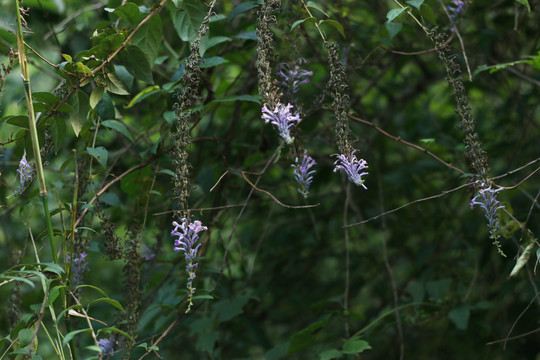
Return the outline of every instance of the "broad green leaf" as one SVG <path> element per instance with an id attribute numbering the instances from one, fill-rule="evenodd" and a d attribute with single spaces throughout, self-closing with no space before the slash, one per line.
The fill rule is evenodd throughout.
<path id="1" fill-rule="evenodd" d="M 435 14 L 432 9 L 431 7 L 426 4 L 423 4 L 420 9 L 420 15 L 424 18 L 428 20 L 431 24 L 436 25 L 437 21 Z"/>
<path id="2" fill-rule="evenodd" d="M 85 92 L 78 90 L 74 95 L 69 98 L 70 105 L 74 108 L 74 111 L 69 114 L 69 121 L 74 132 L 77 138 L 79 134 L 87 117 L 89 109 L 89 101 L 88 97 Z"/>
<path id="3" fill-rule="evenodd" d="M 221 300 L 215 303 L 213 307 L 215 313 L 220 322 L 224 322 L 230 320 L 243 312 L 243 307 L 246 305 L 251 296 L 243 295 L 231 299 L 227 299 Z"/>
<path id="4" fill-rule="evenodd" d="M 133 3 L 129 2 L 115 9 L 113 13 L 122 19 L 126 21 L 133 27 L 137 26 L 140 21 L 144 17 L 141 13 L 138 6 Z"/>
<path id="5" fill-rule="evenodd" d="M 510 277 L 515 277 L 528 261 L 533 250 L 536 244 L 537 239 L 530 230 L 526 229 L 528 230 L 524 232 L 523 238 L 524 246 L 521 254 L 517 260 L 515 265 L 510 274 Z"/>
<path id="6" fill-rule="evenodd" d="M 59 102 L 60 102 L 60 98 L 51 93 L 47 92 L 36 92 L 32 93 L 32 100 L 37 101 L 47 105 L 52 108 L 55 105 Z"/>
<path id="7" fill-rule="evenodd" d="M 312 1 L 308 1 L 307 4 L 306 4 L 309 9 L 312 9 L 316 10 L 321 13 L 325 15 L 326 17 L 330 17 L 322 8 L 319 4 Z"/>
<path id="8" fill-rule="evenodd" d="M 442 279 L 440 280 L 436 280 L 427 282 L 426 284 L 426 288 L 427 292 L 431 298 L 435 301 L 437 301 L 442 300 L 445 296 L 453 280 L 449 279 Z"/>
<path id="9" fill-rule="evenodd" d="M 230 96 L 214 100 L 210 103 L 232 102 L 237 101 L 247 101 L 254 102 L 260 104 L 263 98 L 259 95 L 236 95 L 234 96 Z"/>
<path id="10" fill-rule="evenodd" d="M 408 0 L 405 2 L 412 6 L 419 10 L 420 10 L 421 7 L 425 0 Z"/>
<path id="11" fill-rule="evenodd" d="M 329 349 L 319 354 L 319 356 L 320 360 L 329 360 L 341 358 L 343 355 L 344 354 L 340 351 L 336 349 Z"/>
<path id="12" fill-rule="evenodd" d="M 133 138 L 126 126 L 121 122 L 116 120 L 106 120 L 101 122 L 101 125 L 108 128 L 112 129 L 122 134 L 131 141 L 133 142 Z"/>
<path id="13" fill-rule="evenodd" d="M 344 354 L 356 354 L 361 353 L 366 350 L 371 349 L 371 347 L 367 341 L 354 337 L 345 342 L 343 346 L 342 351 Z"/>
<path id="14" fill-rule="evenodd" d="M 326 314 L 321 317 L 318 321 L 310 325 L 304 329 L 296 333 L 291 336 L 289 345 L 287 349 L 287 354 L 291 354 L 305 349 L 309 347 L 314 341 L 318 333 L 327 323 L 331 317 L 330 315 Z"/>
<path id="15" fill-rule="evenodd" d="M 461 330 L 465 330 L 467 329 L 470 316 L 470 308 L 471 308 L 470 304 L 461 304 L 461 305 L 451 310 L 448 314 L 449 319 L 453 322 L 456 327 Z"/>
<path id="16" fill-rule="evenodd" d="M 515 0 L 519 3 L 525 6 L 530 14 L 531 10 L 528 0 Z"/>
<path id="17" fill-rule="evenodd" d="M 341 37 L 345 37 L 343 26 L 338 22 L 334 20 L 326 19 L 328 20 L 323 20 L 318 23 L 321 25 L 328 25 L 338 30 L 338 32 L 343 36 Z"/>
<path id="18" fill-rule="evenodd" d="M 51 306 L 58 297 L 60 293 L 60 289 L 62 289 L 65 287 L 63 286 L 54 286 L 49 292 L 49 296 L 48 296 L 46 305 L 49 306 Z"/>
<path id="19" fill-rule="evenodd" d="M 77 335 L 83 333 L 91 333 L 92 331 L 92 330 L 88 328 L 89 329 L 83 329 L 72 331 L 66 334 L 62 341 L 62 345 L 65 346 Z"/>
<path id="20" fill-rule="evenodd" d="M 50 120 L 50 127 L 51 135 L 54 147 L 55 154 L 58 154 L 59 150 L 62 149 L 63 142 L 65 138 L 66 132 L 66 126 L 65 119 L 61 117 L 55 117 Z"/>
<path id="21" fill-rule="evenodd" d="M 87 147 L 86 149 L 89 154 L 97 160 L 100 165 L 104 168 L 106 168 L 106 166 L 108 158 L 108 151 L 103 147 L 102 146 L 95 148 Z"/>
<path id="22" fill-rule="evenodd" d="M 25 347 L 29 345 L 31 343 L 33 336 L 34 331 L 31 329 L 26 328 L 19 331 L 18 336 L 19 342 L 21 347 Z"/>
<path id="23" fill-rule="evenodd" d="M 395 9 L 393 9 L 388 12 L 386 16 L 387 18 L 387 23 L 390 23 L 399 16 L 405 11 L 410 10 L 410 7 L 406 7 Z"/>
<path id="24" fill-rule="evenodd" d="M 90 94 L 89 104 L 92 109 L 94 109 L 97 105 L 101 99 L 105 91 L 105 88 L 103 87 L 97 87 L 93 89 L 91 95 Z"/>
<path id="25" fill-rule="evenodd" d="M 4 123 L 28 129 L 29 127 L 29 123 L 28 116 L 26 115 L 7 115 L 9 116 L 2 117 L 0 120 L 1 123 Z"/>
<path id="26" fill-rule="evenodd" d="M 390 40 L 392 40 L 401 30 L 403 26 L 404 25 L 400 23 L 396 23 L 390 22 L 385 24 L 387 30 L 389 35 Z"/>
<path id="27" fill-rule="evenodd" d="M 153 85 L 155 86 L 150 86 L 146 88 L 137 94 L 130 102 L 125 108 L 128 109 L 132 107 L 136 104 L 155 93 L 159 93 L 160 89 L 158 85 Z"/>
<path id="28" fill-rule="evenodd" d="M 182 4 L 183 11 L 177 11 L 174 20 L 174 25 L 178 35 L 183 41 L 190 42 L 194 41 L 197 36 L 200 26 L 206 15 L 208 9 L 203 3 L 197 0 L 184 0 Z"/>
<path id="29" fill-rule="evenodd" d="M 215 56 L 213 57 L 212 57 L 204 59 L 204 62 L 201 62 L 200 67 L 203 68 L 207 68 L 216 66 L 229 62 L 229 61 L 221 57 Z"/>
<path id="30" fill-rule="evenodd" d="M 103 328 L 98 330 L 97 333 L 98 335 L 103 334 L 117 333 L 123 336 L 132 341 L 133 341 L 133 338 L 126 332 L 119 329 L 115 327 L 106 327 L 108 328 Z"/>
<path id="31" fill-rule="evenodd" d="M 139 48 L 135 46 L 129 46 L 122 50 L 119 54 L 119 59 L 129 73 L 133 75 L 136 79 L 141 80 L 147 83 L 153 83 L 152 67 L 148 59 L 143 51 Z"/>
<path id="32" fill-rule="evenodd" d="M 111 73 L 107 73 L 107 76 L 109 80 L 109 82 L 107 85 L 106 90 L 112 93 L 119 95 L 129 95 L 129 93 L 122 82 L 115 74 Z"/>
<path id="33" fill-rule="evenodd" d="M 303 23 L 307 21 L 313 22 L 314 23 L 316 22 L 316 18 L 312 17 L 308 17 L 300 20 L 295 21 L 291 26 L 291 31 L 295 29 L 294 28 Z"/>
<path id="34" fill-rule="evenodd" d="M 106 93 L 104 93 L 97 105 L 95 109 L 98 115 L 103 119 L 114 119 L 115 117 L 115 111 L 113 102 L 111 97 Z"/>
<path id="35" fill-rule="evenodd" d="M 207 50 L 219 44 L 224 42 L 228 42 L 232 40 L 232 38 L 224 36 L 220 36 L 210 37 L 206 35 L 201 39 L 200 48 L 200 55 L 203 57 Z"/>
<path id="36" fill-rule="evenodd" d="M 155 14 L 148 22 L 142 26 L 132 39 L 131 45 L 138 47 L 145 55 L 152 68 L 159 54 L 162 45 L 163 29 L 162 21 L 159 14 Z"/>
<path id="37" fill-rule="evenodd" d="M 234 8 L 230 15 L 228 19 L 229 22 L 233 20 L 236 16 L 240 14 L 248 11 L 258 6 L 262 5 L 263 1 L 261 0 L 256 0 L 254 1 L 248 1 L 240 4 Z"/>

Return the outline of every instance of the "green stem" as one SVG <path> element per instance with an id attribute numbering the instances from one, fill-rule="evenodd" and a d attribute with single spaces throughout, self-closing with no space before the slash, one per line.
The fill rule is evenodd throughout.
<path id="1" fill-rule="evenodd" d="M 29 128 L 33 150 L 34 160 L 36 164 L 37 176 L 40 189 L 40 195 L 42 199 L 46 219 L 53 258 L 55 263 L 58 264 L 55 241 L 52 227 L 52 223 L 48 207 L 47 191 L 46 187 L 42 162 L 40 152 L 39 140 L 37 131 L 33 106 L 28 63 L 25 55 L 25 51 L 21 17 L 19 0 L 15 0 L 17 15 L 17 35 L 18 55 L 24 87 L 29 123 Z"/>

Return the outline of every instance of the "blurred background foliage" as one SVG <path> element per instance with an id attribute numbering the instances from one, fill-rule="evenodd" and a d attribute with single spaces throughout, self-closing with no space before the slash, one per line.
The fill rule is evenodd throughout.
<path id="1" fill-rule="evenodd" d="M 309 84 L 301 85 L 297 103 L 302 120 L 294 137 L 318 163 L 308 200 L 298 193 L 291 166 L 296 155 L 283 146 L 276 161 L 268 163 L 280 145 L 276 131 L 261 119 L 262 98 L 257 91 L 257 13 L 264 1 L 217 1 L 207 35 L 201 40 L 202 74 L 191 125 L 192 144 L 188 147 L 192 188 L 189 204 L 192 216 L 207 225 L 195 285 L 197 289 L 194 308 L 185 315 L 186 276 L 183 254 L 173 252 L 172 213 L 179 206 L 173 201 L 172 134 L 175 130 L 174 105 L 190 50 L 209 7 L 198 0 L 169 1 L 139 29 L 142 20 L 160 5 L 150 1 L 25 0 L 28 50 L 36 111 L 41 113 L 38 129 L 43 150 L 52 217 L 63 268 L 67 251 L 89 254 L 83 282 L 103 290 L 108 300 L 89 307 L 88 315 L 104 323 L 94 323 L 94 329 L 113 327 L 132 334 L 138 346 L 130 350 L 120 348 L 111 357 L 139 359 L 156 340 L 161 358 L 204 359 L 540 359 L 538 343 L 540 297 L 536 245 L 528 263 L 516 277 L 508 278 L 524 244 L 522 231 L 502 212 L 504 259 L 492 244 L 482 209 L 469 207 L 475 190 L 465 185 L 471 172 L 464 156 L 463 136 L 445 69 L 428 37 L 407 11 L 426 27 L 445 32 L 463 70 L 463 79 L 495 184 L 511 188 L 497 194 L 516 219 L 538 235 L 538 176 L 540 109 L 540 18 L 537 4 L 520 1 L 465 1 L 464 10 L 451 20 L 444 9 L 451 2 L 434 0 L 402 2 L 409 9 L 389 21 L 390 10 L 401 8 L 396 1 L 283 1 L 271 29 L 274 35 L 272 66 L 275 75 L 281 63 L 293 64 L 304 58 L 301 67 L 314 73 Z M 18 186 L 17 169 L 24 152 L 32 160 L 19 66 L 10 49 L 16 50 L 14 1 L 3 0 L 0 18 L 0 54 L 5 67 L 14 59 L 12 71 L 3 70 L 0 112 L 0 252 L 2 276 L 0 322 L 4 358 L 16 358 L 11 352 L 23 346 L 20 330 L 31 325 L 30 317 L 38 313 L 44 294 L 37 281 L 10 281 L 12 265 L 37 263 L 30 236 L 34 237 L 41 261 L 52 262 L 36 183 L 17 196 L 9 196 Z M 357 153 L 368 162 L 367 190 L 350 184 L 341 174 L 333 172 L 336 149 L 329 85 L 330 72 L 326 49 L 314 22 L 324 20 L 320 27 L 329 42 L 337 41 L 348 78 L 351 101 L 350 124 Z M 97 355 L 90 334 L 79 333 L 72 343 L 81 359 Z M 45 332 L 40 330 L 34 351 L 45 360 L 57 358 Z M 99 66 L 137 28 L 137 33 L 114 59 L 82 84 L 78 79 Z M 70 330 L 60 323 L 61 334 L 88 327 L 85 319 L 69 317 Z M 85 287 L 78 292 L 84 307 L 102 295 Z M 80 219 L 74 245 L 69 241 L 73 208 Z M 42 327 L 53 331 L 51 315 L 45 314 Z M 460 170 L 452 169 L 427 154 L 426 150 Z M 121 309 L 137 314 L 135 325 Z M 65 306 L 59 297 L 54 303 L 59 313 Z M 127 255 L 131 248 L 140 259 L 138 263 Z M 72 203 L 75 187 L 80 195 L 76 206 Z M 258 185 L 256 191 L 244 178 Z"/>

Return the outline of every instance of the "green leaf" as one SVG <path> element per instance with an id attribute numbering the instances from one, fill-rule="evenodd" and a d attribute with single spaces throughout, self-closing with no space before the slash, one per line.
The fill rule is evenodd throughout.
<path id="1" fill-rule="evenodd" d="M 70 104 L 74 109 L 74 111 L 70 113 L 68 119 L 75 134 L 78 137 L 79 134 L 87 117 L 89 109 L 89 99 L 85 92 L 78 90 L 74 95 L 69 98 Z"/>
<path id="2" fill-rule="evenodd" d="M 474 71 L 473 76 L 475 76 L 479 73 L 484 71 L 489 70 L 490 75 L 491 74 L 504 69 L 510 66 L 512 66 L 523 63 L 529 64 L 533 64 L 531 60 L 519 60 L 513 62 L 498 64 L 490 66 L 484 65 L 479 66 L 479 67 Z"/>
<path id="3" fill-rule="evenodd" d="M 287 355 L 303 350 L 307 348 L 314 342 L 315 338 L 320 330 L 326 325 L 329 320 L 331 316 L 327 314 L 321 317 L 318 321 L 310 325 L 304 329 L 292 335 L 290 341 L 287 351 Z"/>
<path id="4" fill-rule="evenodd" d="M 26 115 L 10 115 L 0 118 L 0 122 L 28 129 L 29 127 L 29 123 L 28 116 Z"/>
<path id="5" fill-rule="evenodd" d="M 238 95 L 234 96 L 230 96 L 214 100 L 210 103 L 212 103 L 232 102 L 237 101 L 247 101 L 254 102 L 258 104 L 261 104 L 262 98 L 260 95 Z"/>
<path id="6" fill-rule="evenodd" d="M 91 95 L 90 94 L 89 104 L 92 109 L 94 109 L 101 99 L 105 91 L 105 88 L 103 87 L 97 87 L 93 89 Z"/>
<path id="7" fill-rule="evenodd" d="M 451 284 L 452 280 L 450 279 L 442 279 L 440 280 L 436 280 L 427 282 L 426 285 L 426 289 L 429 295 L 434 301 L 438 301 L 443 299 L 445 296 Z"/>
<path id="8" fill-rule="evenodd" d="M 48 92 L 36 92 L 32 93 L 32 100 L 37 101 L 49 106 L 51 108 L 53 108 L 59 101 L 60 103 L 60 98 Z"/>
<path id="9" fill-rule="evenodd" d="M 194 41 L 196 39 L 200 26 L 206 15 L 207 9 L 203 3 L 197 0 L 184 0 L 182 4 L 183 11 L 177 11 L 174 20 L 174 25 L 178 35 L 183 41 L 190 42 Z"/>
<path id="10" fill-rule="evenodd" d="M 342 351 L 345 354 L 354 354 L 361 353 L 366 350 L 371 349 L 371 347 L 368 342 L 365 341 L 356 337 L 352 337 L 344 343 Z"/>
<path id="11" fill-rule="evenodd" d="M 431 7 L 426 4 L 424 4 L 420 9 L 420 15 L 424 18 L 428 20 L 431 24 L 436 25 L 437 22 L 435 14 L 432 9 Z"/>
<path id="12" fill-rule="evenodd" d="M 128 109 L 132 107 L 136 104 L 140 102 L 153 94 L 161 92 L 160 91 L 160 89 L 158 85 L 155 85 L 148 87 L 143 90 L 136 95 L 125 108 Z"/>
<path id="13" fill-rule="evenodd" d="M 256 0 L 254 1 L 250 1 L 242 3 L 235 7 L 229 16 L 228 20 L 227 21 L 229 22 L 233 20 L 237 15 L 241 14 L 261 5 L 262 5 L 263 1 L 261 0 Z"/>
<path id="14" fill-rule="evenodd" d="M 390 22 L 385 24 L 387 30 L 389 35 L 390 40 L 392 40 L 401 30 L 403 26 L 404 25 L 400 23 L 396 23 Z"/>
<path id="15" fill-rule="evenodd" d="M 208 68 L 216 66 L 229 62 L 229 61 L 221 57 L 215 56 L 213 57 L 212 57 L 204 59 L 204 62 L 201 62 L 200 67 L 203 68 Z"/>
<path id="16" fill-rule="evenodd" d="M 207 34 L 206 36 L 202 37 L 200 45 L 200 55 L 203 57 L 207 50 L 221 43 L 226 42 L 232 41 L 232 38 L 224 36 L 220 36 L 210 37 Z"/>
<path id="17" fill-rule="evenodd" d="M 307 21 L 313 22 L 314 23 L 316 22 L 316 18 L 312 17 L 308 17 L 300 20 L 295 21 L 291 26 L 291 31 L 295 29 L 294 28 L 303 23 Z"/>
<path id="18" fill-rule="evenodd" d="M 528 261 L 532 252 L 532 251 L 535 246 L 536 242 L 536 238 L 531 231 L 527 229 L 524 233 L 523 238 L 523 243 L 524 243 L 521 255 L 518 258 L 515 265 L 510 274 L 510 277 L 515 277 Z"/>
<path id="19" fill-rule="evenodd" d="M 19 342 L 21 347 L 25 347 L 29 345 L 31 343 L 33 336 L 34 331 L 31 329 L 25 328 L 27 329 L 23 329 L 18 332 L 18 336 Z"/>
<path id="20" fill-rule="evenodd" d="M 112 12 L 120 18 L 126 21 L 133 27 L 137 26 L 140 21 L 144 17 L 141 13 L 138 6 L 133 3 L 129 2 L 117 8 Z"/>
<path id="21" fill-rule="evenodd" d="M 405 2 L 412 6 L 419 10 L 420 10 L 421 7 L 425 0 L 408 0 Z"/>
<path id="22" fill-rule="evenodd" d="M 530 14 L 531 10 L 528 0 L 515 0 L 519 3 L 525 6 Z"/>
<path id="23" fill-rule="evenodd" d="M 342 353 L 342 352 L 336 349 L 329 349 L 319 354 L 320 360 L 329 360 L 341 358 L 343 354 Z"/>
<path id="24" fill-rule="evenodd" d="M 87 147 L 86 149 L 89 154 L 97 160 L 100 165 L 104 168 L 106 168 L 106 166 L 108 158 L 108 151 L 103 147 L 102 146 L 95 148 Z"/>
<path id="25" fill-rule="evenodd" d="M 58 154 L 59 150 L 62 148 L 63 142 L 65 138 L 66 132 L 66 126 L 65 119 L 61 117 L 53 117 L 50 122 L 50 127 L 51 135 L 54 147 L 55 154 Z"/>
<path id="26" fill-rule="evenodd" d="M 89 308 L 95 304 L 98 303 L 104 302 L 108 303 L 118 309 L 122 311 L 124 311 L 124 310 L 121 304 L 117 301 L 113 299 L 106 297 L 107 298 L 102 298 L 96 299 L 89 303 L 88 308 Z"/>
<path id="27" fill-rule="evenodd" d="M 338 30 L 338 32 L 343 36 L 341 37 L 345 37 L 343 26 L 338 22 L 334 20 L 326 19 L 328 20 L 323 20 L 319 22 L 319 25 L 328 25 Z"/>
<path id="28" fill-rule="evenodd" d="M 227 299 L 221 300 L 215 303 L 213 308 L 220 322 L 224 322 L 230 320 L 243 312 L 243 308 L 247 303 L 251 296 L 243 295 L 244 296 L 239 296 L 232 299 Z"/>
<path id="29" fill-rule="evenodd" d="M 66 334 L 62 341 L 62 345 L 65 346 L 77 335 L 81 333 L 90 333 L 93 331 L 90 329 L 79 329 L 81 330 L 76 330 L 68 333 Z"/>
<path id="30" fill-rule="evenodd" d="M 331 17 L 320 7 L 320 5 L 312 1 L 308 1 L 306 5 L 309 9 L 312 9 L 317 11 L 323 14 L 327 17 Z"/>
<path id="31" fill-rule="evenodd" d="M 122 50 L 119 54 L 119 59 L 129 73 L 133 75 L 136 79 L 141 80 L 147 83 L 153 83 L 152 68 L 148 58 L 143 51 L 139 48 L 135 46 L 129 46 Z"/>
<path id="32" fill-rule="evenodd" d="M 461 330 L 465 330 L 467 329 L 470 316 L 470 308 L 471 308 L 470 304 L 462 304 L 459 306 L 451 310 L 448 315 L 449 319 L 453 322 L 456 327 Z"/>
<path id="33" fill-rule="evenodd" d="M 107 85 L 106 90 L 112 93 L 119 95 L 129 95 L 129 93 L 122 82 L 115 74 L 111 73 L 107 73 L 107 77 L 109 81 Z"/>
<path id="34" fill-rule="evenodd" d="M 62 289 L 65 287 L 63 286 L 54 286 L 49 292 L 49 296 L 48 296 L 46 305 L 49 306 L 51 306 L 58 297 L 60 293 L 60 289 Z"/>
<path id="35" fill-rule="evenodd" d="M 158 13 L 156 14 L 145 24 L 137 32 L 133 37 L 131 43 L 134 46 L 138 47 L 145 55 L 151 67 L 154 65 L 155 61 L 159 54 L 162 45 L 163 29 L 162 21 Z"/>
<path id="36" fill-rule="evenodd" d="M 393 9 L 388 12 L 386 16 L 387 18 L 387 23 L 390 23 L 404 12 L 411 9 L 408 6 L 406 7 L 395 9 Z"/>
<path id="37" fill-rule="evenodd" d="M 100 117 L 104 119 L 114 119 L 115 117 L 115 111 L 113 102 L 111 97 L 106 93 L 105 92 L 96 106 L 95 110 Z"/>
<path id="38" fill-rule="evenodd" d="M 122 134 L 132 142 L 133 142 L 133 138 L 132 136 L 125 125 L 121 122 L 117 120 L 106 120 L 102 122 L 101 121 L 101 125 L 116 131 Z"/>

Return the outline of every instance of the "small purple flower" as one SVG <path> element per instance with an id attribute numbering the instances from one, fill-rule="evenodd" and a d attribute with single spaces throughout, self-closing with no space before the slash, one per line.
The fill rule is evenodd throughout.
<path id="1" fill-rule="evenodd" d="M 98 344 L 103 354 L 103 356 L 108 356 L 113 354 L 114 352 L 115 344 L 111 339 L 107 338 L 103 338 L 99 340 L 98 339 Z"/>
<path id="2" fill-rule="evenodd" d="M 470 204 L 471 208 L 475 205 L 478 205 L 483 208 L 485 212 L 485 216 L 488 221 L 488 226 L 490 230 L 490 239 L 492 239 L 500 255 L 506 256 L 503 252 L 499 240 L 500 237 L 499 232 L 500 228 L 499 219 L 497 211 L 504 208 L 497 199 L 496 193 L 504 189 L 501 188 L 494 190 L 490 187 L 479 190 L 478 194 L 471 200 Z"/>
<path id="3" fill-rule="evenodd" d="M 81 252 L 79 256 L 73 259 L 72 263 L 73 277 L 73 284 L 75 288 L 83 283 L 83 278 L 84 272 L 86 272 L 88 268 L 87 260 L 86 259 L 87 255 L 85 252 Z"/>
<path id="4" fill-rule="evenodd" d="M 315 160 L 308 155 L 305 149 L 300 163 L 298 156 L 295 160 L 295 164 L 290 165 L 295 168 L 293 172 L 296 180 L 300 186 L 297 191 L 300 192 L 306 199 L 308 196 L 309 188 L 313 180 L 312 176 L 315 172 L 315 170 L 308 170 L 316 164 Z"/>
<path id="5" fill-rule="evenodd" d="M 19 163 L 19 168 L 17 169 L 17 173 L 20 180 L 20 184 L 16 190 L 10 196 L 16 196 L 22 193 L 30 184 L 35 176 L 35 172 L 33 166 L 27 162 L 26 156 L 26 152 L 25 150 L 23 156 Z"/>
<path id="6" fill-rule="evenodd" d="M 286 95 L 289 99 L 293 100 L 294 95 L 298 93 L 300 85 L 309 83 L 310 81 L 309 77 L 313 75 L 313 72 L 301 69 L 298 65 L 294 65 L 294 70 L 289 64 L 285 63 L 281 63 L 279 71 L 278 70 L 277 75 L 282 79 L 280 83 L 286 91 Z M 305 60 L 301 58 L 300 63 L 305 62 Z"/>
<path id="7" fill-rule="evenodd" d="M 461 0 L 452 0 L 450 5 L 446 7 L 449 13 L 450 13 L 450 17 L 453 19 L 457 18 L 464 10 L 465 8 L 465 1 Z"/>
<path id="8" fill-rule="evenodd" d="M 192 301 L 196 288 L 193 287 L 193 281 L 196 277 L 195 269 L 198 265 L 195 260 L 197 256 L 198 249 L 200 248 L 201 244 L 197 244 L 199 237 L 199 232 L 207 230 L 207 227 L 202 225 L 201 221 L 196 220 L 190 224 L 186 218 L 181 218 L 181 225 L 175 221 L 172 222 L 173 226 L 175 227 L 171 233 L 172 237 L 177 236 L 175 240 L 174 247 L 175 252 L 183 251 L 184 253 L 186 264 L 186 271 L 188 274 L 188 280 L 187 284 L 189 305 L 186 312 L 189 312 L 193 303 Z"/>
<path id="9" fill-rule="evenodd" d="M 369 172 L 360 172 L 364 169 L 368 168 L 367 163 L 364 159 L 358 160 L 354 154 L 356 150 L 353 150 L 349 156 L 343 155 L 342 154 L 337 156 L 339 158 L 334 163 L 335 167 L 334 172 L 341 170 L 345 172 L 350 181 L 357 185 L 361 185 L 365 189 L 367 189 L 362 178 L 362 176 L 367 175 Z"/>
<path id="10" fill-rule="evenodd" d="M 292 114 L 290 110 L 294 107 L 290 104 L 285 106 L 279 102 L 273 110 L 269 109 L 265 103 L 262 109 L 262 117 L 265 121 L 265 123 L 269 123 L 269 122 L 277 127 L 280 136 L 284 139 L 287 144 L 291 144 L 294 139 L 290 135 L 290 129 L 294 124 L 294 122 L 300 122 L 300 118 L 298 114 Z"/>

